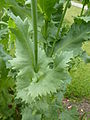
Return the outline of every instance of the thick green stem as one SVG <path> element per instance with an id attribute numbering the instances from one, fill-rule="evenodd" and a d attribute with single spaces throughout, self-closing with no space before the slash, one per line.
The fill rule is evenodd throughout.
<path id="1" fill-rule="evenodd" d="M 44 32 L 44 34 L 43 35 L 46 41 L 46 43 L 44 43 L 44 48 L 47 54 L 47 33 L 48 25 L 48 21 L 49 20 L 45 19 Z"/>
<path id="2" fill-rule="evenodd" d="M 65 15 L 69 4 L 70 0 L 67 0 L 67 2 L 64 10 L 61 18 L 59 26 L 57 31 L 56 38 L 58 38 L 60 30 L 62 26 Z"/>
<path id="3" fill-rule="evenodd" d="M 44 32 L 44 38 L 47 39 L 47 34 L 48 22 L 49 21 L 45 20 Z"/>
<path id="4" fill-rule="evenodd" d="M 37 32 L 37 0 L 31 0 L 32 10 L 32 16 L 33 24 L 33 28 L 34 34 L 33 32 L 34 42 L 34 64 L 35 72 L 37 72 L 38 56 L 38 45 Z"/>
<path id="5" fill-rule="evenodd" d="M 85 5 L 85 1 L 84 3 L 80 14 L 81 17 L 83 14 Z"/>
<path id="6" fill-rule="evenodd" d="M 56 34 L 56 38 L 53 44 L 51 52 L 51 56 L 52 56 L 56 42 L 59 36 L 59 33 L 62 26 L 65 15 L 69 4 L 70 0 L 67 0 L 67 2 L 64 10 L 62 15 L 58 29 Z"/>

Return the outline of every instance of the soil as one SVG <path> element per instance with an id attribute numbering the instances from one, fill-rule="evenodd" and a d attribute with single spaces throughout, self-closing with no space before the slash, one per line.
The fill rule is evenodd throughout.
<path id="1" fill-rule="evenodd" d="M 80 118 L 83 118 L 81 117 L 85 115 L 87 116 L 87 119 L 84 120 L 90 120 L 90 101 L 85 99 L 81 101 L 76 102 L 78 101 L 75 100 L 74 102 L 74 100 L 72 101 L 68 99 L 64 99 L 63 102 L 68 109 L 71 109 L 73 105 L 74 106 L 77 108 L 77 109 L 80 115 Z M 79 119 L 81 120 L 83 119 Z"/>

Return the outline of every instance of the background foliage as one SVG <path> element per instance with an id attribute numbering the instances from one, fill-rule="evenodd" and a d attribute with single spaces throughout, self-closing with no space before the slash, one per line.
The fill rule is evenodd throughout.
<path id="1" fill-rule="evenodd" d="M 67 10 L 70 6 L 70 1 L 68 0 L 64 1 L 60 0 L 37 0 L 37 12 L 32 8 L 36 8 L 35 4 L 36 0 L 34 2 L 31 0 L 24 1 L 16 0 L 0 0 L 0 16 L 1 14 L 0 21 L 0 79 L 1 82 L 0 87 L 0 97 L 3 99 L 0 99 L 0 119 L 3 120 L 16 120 L 14 119 L 21 120 L 19 119 L 26 120 L 51 120 L 49 119 L 56 120 L 66 120 L 64 119 L 79 120 L 78 114 L 75 108 L 68 110 L 63 106 L 62 102 L 67 86 L 71 82 L 70 72 L 72 75 L 76 65 L 79 61 L 76 61 L 77 57 L 81 57 L 85 62 L 89 62 L 90 58 L 82 48 L 82 44 L 86 41 L 90 40 L 90 23 L 89 10 L 83 15 L 83 8 L 81 12 L 82 17 L 76 17 L 73 24 L 69 28 L 69 26 L 62 24 Z M 66 94 L 71 95 L 69 94 L 73 94 L 69 92 L 71 88 L 72 90 L 73 82 L 70 88 L 70 85 Z M 83 1 L 83 5 L 86 4 L 89 6 L 89 1 Z M 37 22 L 36 15 L 38 12 L 38 20 Z M 37 33 L 38 35 L 38 41 L 37 41 Z M 87 92 L 84 91 L 86 95 Z M 36 61 L 37 67 L 35 64 Z M 78 71 L 77 69 L 76 75 Z M 38 59 L 34 58 L 37 57 Z M 64 6 L 65 3 L 65 8 Z"/>

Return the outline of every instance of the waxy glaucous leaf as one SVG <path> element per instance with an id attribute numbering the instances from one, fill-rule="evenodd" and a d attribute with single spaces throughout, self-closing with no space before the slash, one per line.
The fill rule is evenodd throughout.
<path id="1" fill-rule="evenodd" d="M 57 57 L 57 55 L 54 56 L 56 56 L 54 59 L 54 60 L 50 58 L 46 57 L 44 50 L 43 51 L 40 47 L 39 50 L 38 67 L 38 71 L 36 74 L 34 71 L 34 67 L 33 63 L 34 61 L 34 57 L 33 53 L 32 44 L 33 44 L 31 39 L 28 38 L 30 38 L 29 33 L 29 26 L 27 18 L 24 22 L 19 18 L 21 17 L 17 17 L 14 19 L 16 24 L 16 28 L 11 30 L 16 36 L 16 58 L 12 58 L 14 59 L 10 61 L 12 66 L 13 66 L 13 69 L 15 69 L 19 71 L 17 77 L 17 97 L 20 98 L 25 101 L 28 102 L 31 100 L 29 99 L 34 99 L 39 96 L 45 96 L 48 94 L 57 92 L 57 91 L 64 82 L 64 81 L 68 79 L 70 77 L 66 77 L 68 76 L 68 72 L 66 68 L 68 66 L 67 63 L 70 62 L 70 58 L 74 57 L 72 52 L 61 52 L 61 54 Z M 53 62 L 55 61 L 53 68 L 52 70 L 49 65 L 51 61 L 52 62 Z"/>

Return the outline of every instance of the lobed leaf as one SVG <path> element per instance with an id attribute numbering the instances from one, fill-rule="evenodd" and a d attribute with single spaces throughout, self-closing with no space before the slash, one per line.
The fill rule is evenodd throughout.
<path id="1" fill-rule="evenodd" d="M 78 22 L 80 23 L 74 23 L 69 31 L 65 37 L 59 42 L 60 48 L 59 47 L 58 52 L 63 51 L 73 51 L 74 56 L 80 55 L 82 52 L 82 43 L 86 41 L 90 40 L 90 22 L 86 23 L 81 21 Z"/>
<path id="2" fill-rule="evenodd" d="M 55 65 L 52 70 L 49 65 L 49 64 L 54 61 L 52 59 L 47 57 L 45 54 L 44 49 L 43 51 L 40 47 L 39 50 L 39 55 L 38 62 L 39 60 L 38 67 L 38 73 L 35 73 L 34 70 L 34 66 L 33 64 L 34 60 L 34 56 L 32 46 L 33 44 L 30 38 L 29 33 L 29 26 L 28 21 L 26 18 L 25 21 L 23 21 L 19 18 L 21 17 L 18 17 L 14 18 L 16 24 L 16 28 L 15 29 L 11 29 L 14 34 L 15 34 L 17 39 L 16 40 L 16 58 L 12 58 L 14 59 L 10 61 L 13 68 L 14 69 L 18 70 L 17 81 L 17 98 L 22 98 L 23 101 L 30 102 L 30 99 L 33 100 L 38 97 L 41 96 L 45 96 L 48 94 L 54 93 L 57 92 L 57 91 L 63 83 L 67 81 L 66 80 L 70 79 L 70 77 L 68 77 L 68 73 L 66 68 L 67 66 L 67 64 L 73 56 L 72 52 L 69 52 L 61 53 L 58 59 L 58 63 L 57 61 Z M 59 63 L 60 63 L 61 61 L 61 64 L 56 64 Z"/>

